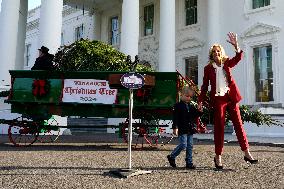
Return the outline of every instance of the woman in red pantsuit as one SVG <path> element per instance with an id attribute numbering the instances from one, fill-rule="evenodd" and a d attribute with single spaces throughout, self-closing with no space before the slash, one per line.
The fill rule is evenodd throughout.
<path id="1" fill-rule="evenodd" d="M 209 63 L 205 66 L 204 71 L 203 83 L 201 89 L 201 93 L 198 100 L 198 108 L 202 111 L 202 103 L 205 99 L 209 84 L 209 82 L 211 86 L 210 99 L 210 103 L 213 108 L 214 112 L 214 130 L 215 156 L 214 160 L 216 169 L 222 169 L 223 167 L 221 157 L 223 150 L 225 120 L 226 110 L 227 108 L 231 119 L 234 126 L 235 132 L 242 151 L 244 152 L 244 160 L 253 164 L 259 162 L 253 158 L 249 150 L 248 140 L 247 139 L 246 134 L 243 128 L 238 102 L 242 99 L 238 88 L 232 76 L 231 69 L 240 61 L 242 57 L 243 51 L 239 49 L 237 38 L 237 35 L 231 32 L 227 34 L 229 38 L 228 42 L 234 46 L 236 53 L 235 57 L 231 58 L 231 59 L 227 57 L 224 50 L 222 46 L 218 44 L 214 44 L 209 51 Z"/>

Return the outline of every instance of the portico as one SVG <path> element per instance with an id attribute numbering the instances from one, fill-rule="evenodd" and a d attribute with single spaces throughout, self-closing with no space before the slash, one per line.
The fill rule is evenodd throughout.
<path id="1" fill-rule="evenodd" d="M 26 30 L 27 14 L 28 10 L 28 1 L 18 0 L 2 0 L 1 12 L 0 17 L 0 37 L 1 35 L 0 52 L 1 61 L 0 68 L 0 86 L 10 85 L 10 79 L 9 70 L 19 69 L 23 69 L 24 55 L 25 44 Z M 62 16 L 63 0 L 42 0 L 41 10 L 40 27 L 40 40 L 38 46 L 44 45 L 49 47 L 51 53 L 55 53 L 57 49 L 60 45 L 60 41 L 62 21 Z"/>
<path id="2" fill-rule="evenodd" d="M 15 69 L 22 69 L 22 66 L 24 54 L 24 47 L 26 31 L 25 29 L 26 25 L 28 8 L 28 4 L 27 1 L 14 0 L 8 1 L 10 0 L 3 0 L 2 2 L 0 18 L 0 34 L 1 38 L 0 49 L 1 64 L 0 69 L 0 85 L 2 89 L 3 86 L 10 85 L 10 76 L 8 70 Z"/>
<path id="3" fill-rule="evenodd" d="M 8 70 L 19 69 L 23 69 L 26 26 L 28 6 L 27 7 L 28 2 L 19 0 L 2 0 L 2 9 L 0 19 L 1 26 L 0 31 L 1 40 L 0 49 L 1 64 L 0 67 L 0 77 L 1 85 L 10 85 L 10 78 Z M 68 0 L 63 1 L 68 5 L 79 7 L 89 11 L 96 16 L 94 37 L 98 40 L 101 40 L 102 31 L 101 33 L 102 24 L 100 14 L 101 11 L 105 10 L 108 6 L 116 4 L 121 7 L 121 23 L 120 44 L 119 49 L 124 53 L 131 56 L 134 60 L 135 55 L 138 55 L 139 29 L 139 0 Z M 168 0 L 166 1 L 160 0 L 160 24 L 159 28 L 160 32 L 159 43 L 159 61 L 158 70 L 164 72 L 171 71 L 175 71 L 175 0 Z M 47 46 L 49 48 L 51 53 L 55 53 L 60 45 L 60 43 L 62 20 L 63 0 L 42 0 L 41 5 L 39 35 L 39 47 L 43 45 Z"/>

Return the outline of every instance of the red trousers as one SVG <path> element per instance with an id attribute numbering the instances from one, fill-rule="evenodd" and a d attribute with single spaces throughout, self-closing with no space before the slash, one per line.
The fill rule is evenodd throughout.
<path id="1" fill-rule="evenodd" d="M 214 110 L 214 135 L 215 151 L 216 155 L 221 155 L 223 151 L 224 139 L 224 133 L 225 121 L 226 109 L 227 109 L 234 127 L 235 132 L 240 146 L 242 151 L 246 151 L 249 147 L 248 142 L 245 131 L 243 128 L 243 126 L 242 122 L 238 103 L 234 103 L 230 101 L 228 94 L 224 95 L 226 96 L 217 96 L 215 97 Z"/>

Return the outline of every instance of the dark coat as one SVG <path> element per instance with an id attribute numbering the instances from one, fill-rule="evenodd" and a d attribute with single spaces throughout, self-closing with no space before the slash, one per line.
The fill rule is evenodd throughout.
<path id="1" fill-rule="evenodd" d="M 235 103 L 238 103 L 242 98 L 239 90 L 232 76 L 231 69 L 232 68 L 240 61 L 242 57 L 243 51 L 239 52 L 241 53 L 236 53 L 235 57 L 231 58 L 233 59 L 228 59 L 224 64 L 223 71 L 224 69 L 227 78 L 229 90 L 229 96 L 231 101 Z M 213 103 L 215 98 L 216 90 L 216 74 L 215 69 L 212 64 L 208 64 L 208 65 L 204 67 L 204 70 L 203 83 L 201 87 L 201 94 L 199 95 L 198 102 L 202 102 L 206 99 L 206 95 L 208 88 L 210 82 L 211 87 L 210 96 L 210 101 L 212 106 L 214 105 Z"/>
<path id="2" fill-rule="evenodd" d="M 173 124 L 172 128 L 174 129 L 178 129 L 178 135 L 189 134 L 193 134 L 195 133 L 194 126 L 195 123 L 197 118 L 202 115 L 202 112 L 198 111 L 192 104 L 188 104 L 182 101 L 180 101 L 174 105 L 173 112 Z"/>
<path id="3" fill-rule="evenodd" d="M 37 58 L 34 65 L 31 69 L 32 70 L 52 70 L 54 68 L 53 65 L 53 61 L 52 63 L 54 56 L 51 54 L 46 54 L 42 56 Z"/>

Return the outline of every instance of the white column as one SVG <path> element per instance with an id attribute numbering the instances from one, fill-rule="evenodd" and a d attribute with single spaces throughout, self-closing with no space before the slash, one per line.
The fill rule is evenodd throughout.
<path id="1" fill-rule="evenodd" d="M 0 15 L 1 13 L 1 8 L 2 0 L 0 0 Z"/>
<path id="2" fill-rule="evenodd" d="M 39 47 L 43 45 L 49 48 L 50 49 L 49 53 L 54 54 L 60 46 L 61 40 L 62 17 L 63 5 L 63 0 L 41 0 L 40 20 L 39 35 Z"/>
<path id="3" fill-rule="evenodd" d="M 159 71 L 162 72 L 173 72 L 176 70 L 175 65 L 175 0 L 160 0 L 160 29 L 159 50 Z"/>
<path id="4" fill-rule="evenodd" d="M 208 39 L 208 46 L 210 47 L 215 43 L 220 43 L 220 19 L 221 21 L 219 14 L 220 16 L 220 0 L 216 0 L 212 1 L 213 0 L 208 0 L 207 9 L 207 14 L 208 12 L 207 19 L 208 24 L 207 22 L 208 31 L 207 35 Z M 209 48 L 208 49 L 209 51 Z"/>
<path id="5" fill-rule="evenodd" d="M 1 86 L 10 84 L 10 77 L 9 70 L 22 69 L 24 65 L 24 55 L 25 45 L 26 27 L 28 7 L 28 1 L 18 0 L 2 0 L 1 10 L 0 17 L 0 35 L 1 39 L 0 46 L 0 84 Z"/>
<path id="6" fill-rule="evenodd" d="M 95 29 L 94 34 L 94 39 L 97 40 L 101 40 L 101 12 L 99 10 L 95 10 L 94 15 L 94 31 Z"/>
<path id="7" fill-rule="evenodd" d="M 123 0 L 122 7 L 122 14 L 121 35 L 121 43 L 120 50 L 127 55 L 130 55 L 133 61 L 136 55 L 138 55 L 138 51 L 139 31 L 139 0 Z"/>

